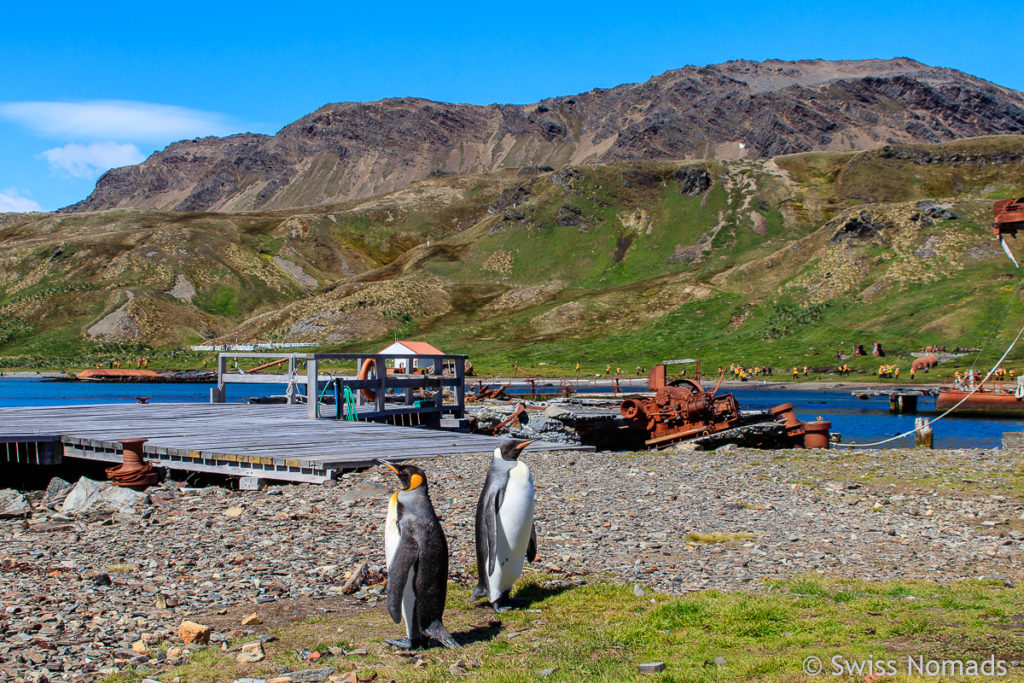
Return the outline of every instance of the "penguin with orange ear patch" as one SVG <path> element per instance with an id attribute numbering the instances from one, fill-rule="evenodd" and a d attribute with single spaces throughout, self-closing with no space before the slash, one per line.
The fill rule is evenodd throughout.
<path id="1" fill-rule="evenodd" d="M 394 466 L 386 462 L 378 461 L 395 473 L 404 487 L 393 494 L 389 503 L 385 527 L 385 550 L 388 573 L 387 602 L 389 614 L 395 622 L 405 621 L 407 638 L 399 640 L 384 640 L 391 646 L 406 650 L 426 646 L 430 637 L 449 648 L 460 647 L 442 623 L 447 591 L 449 553 L 446 539 L 429 497 L 425 473 L 418 466 L 409 464 Z"/>

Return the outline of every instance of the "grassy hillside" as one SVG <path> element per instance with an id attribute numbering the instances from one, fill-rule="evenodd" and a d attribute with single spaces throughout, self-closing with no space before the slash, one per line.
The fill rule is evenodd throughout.
<path id="1" fill-rule="evenodd" d="M 835 362 L 837 350 L 878 341 L 893 353 L 929 345 L 986 346 L 993 359 L 1015 333 L 1024 312 L 1016 273 L 989 233 L 992 198 L 1024 195 L 1024 138 L 1009 136 L 927 146 L 890 147 L 866 152 L 792 155 L 765 162 L 649 163 L 608 164 L 474 176 L 436 176 L 393 194 L 345 205 L 316 207 L 298 213 L 207 215 L 102 213 L 79 216 L 8 216 L 0 225 L 4 264 L 0 288 L 0 354 L 38 353 L 51 348 L 85 353 L 102 339 L 172 346 L 200 339 L 316 341 L 330 349 L 369 350 L 396 336 L 424 338 L 447 351 L 469 353 L 484 371 L 508 371 L 515 362 L 546 372 L 582 364 L 584 372 L 603 372 L 607 363 L 628 370 L 666 358 L 699 355 L 712 367 L 731 363 L 824 366 Z M 136 336 L 105 337 L 97 334 L 119 321 L 118 310 L 135 320 Z M 182 276 L 197 290 L 190 303 L 169 293 Z M 878 362 L 860 359 L 856 367 L 868 371 Z"/>
<path id="2" fill-rule="evenodd" d="M 232 333 L 245 319 L 308 298 L 344 279 L 378 268 L 425 240 L 439 239 L 479 219 L 514 174 L 486 177 L 467 176 L 456 179 L 432 179 L 382 199 L 325 207 L 306 213 L 216 214 L 116 211 L 82 214 L 7 214 L 0 217 L 0 356 L 61 357 L 61 364 L 114 347 L 177 347 Z"/>

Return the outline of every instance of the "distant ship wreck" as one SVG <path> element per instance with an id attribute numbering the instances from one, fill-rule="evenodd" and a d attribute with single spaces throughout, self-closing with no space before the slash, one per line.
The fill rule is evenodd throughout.
<path id="1" fill-rule="evenodd" d="M 215 382 L 217 378 L 215 371 L 201 370 L 187 370 L 158 372 L 146 369 L 88 369 L 75 374 L 74 379 L 80 381 L 104 382 L 145 383 L 206 383 Z"/>

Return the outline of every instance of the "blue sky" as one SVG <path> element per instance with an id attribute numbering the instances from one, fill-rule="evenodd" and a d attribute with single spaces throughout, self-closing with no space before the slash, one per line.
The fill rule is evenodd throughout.
<path id="1" fill-rule="evenodd" d="M 250 131 L 270 134 L 325 103 L 407 96 L 481 104 L 520 103 L 642 80 L 670 69 L 740 59 L 845 59 L 910 57 L 931 65 L 958 69 L 1007 87 L 1024 90 L 1024 66 L 1014 27 L 1022 25 L 1024 4 L 992 1 L 978 8 L 960 2 L 860 3 L 692 3 L 674 2 L 565 4 L 561 3 L 216 3 L 10 3 L 0 14 L 0 210 L 52 210 L 86 197 L 105 168 L 137 162 L 176 139 Z"/>

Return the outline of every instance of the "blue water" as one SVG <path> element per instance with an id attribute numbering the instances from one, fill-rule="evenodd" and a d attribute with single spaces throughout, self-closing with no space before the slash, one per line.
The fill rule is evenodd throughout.
<path id="1" fill-rule="evenodd" d="M 935 417 L 935 397 L 922 397 L 918 399 L 918 415 L 900 415 L 888 413 L 888 397 L 880 397 L 863 400 L 853 397 L 848 390 L 815 391 L 783 390 L 760 390 L 756 388 L 731 390 L 743 410 L 763 410 L 788 401 L 793 403 L 796 415 L 802 420 L 809 421 L 821 417 L 832 423 L 831 431 L 841 433 L 843 443 L 859 442 L 864 443 L 879 441 L 913 429 L 916 417 Z M 1000 448 L 1003 431 L 1024 431 L 1024 419 L 968 417 L 950 415 L 933 425 L 935 448 Z M 913 447 L 913 436 L 908 436 L 882 447 Z"/>
<path id="2" fill-rule="evenodd" d="M 57 382 L 31 378 L 0 378 L 0 407 L 14 407 L 60 405 L 84 405 L 127 402 L 134 403 L 137 397 L 149 397 L 149 403 L 186 402 L 209 402 L 211 388 L 215 387 L 215 383 L 116 383 L 94 382 Z M 285 385 L 235 385 L 227 386 L 227 402 L 244 402 L 249 396 L 265 396 L 284 393 Z"/>
<path id="3" fill-rule="evenodd" d="M 849 390 L 812 391 L 747 388 L 731 389 L 743 410 L 763 410 L 782 403 L 793 402 L 798 417 L 806 422 L 820 416 L 832 423 L 832 431 L 842 434 L 843 442 L 871 442 L 881 440 L 912 429 L 916 415 L 893 415 L 888 412 L 888 400 L 884 397 L 863 400 L 852 397 Z M 148 396 L 151 403 L 170 402 L 208 402 L 212 383 L 156 384 L 67 382 L 48 382 L 33 378 L 0 378 L 0 407 L 90 404 L 135 402 L 137 396 Z M 1003 431 L 1024 431 L 1024 419 L 964 417 L 949 416 L 933 426 L 936 448 L 995 448 L 1000 446 Z M 283 393 L 284 385 L 228 385 L 228 402 L 242 402 L 250 396 L 264 396 Z M 919 416 L 934 417 L 934 398 L 919 398 Z M 912 447 L 912 437 L 905 437 L 885 447 Z"/>

